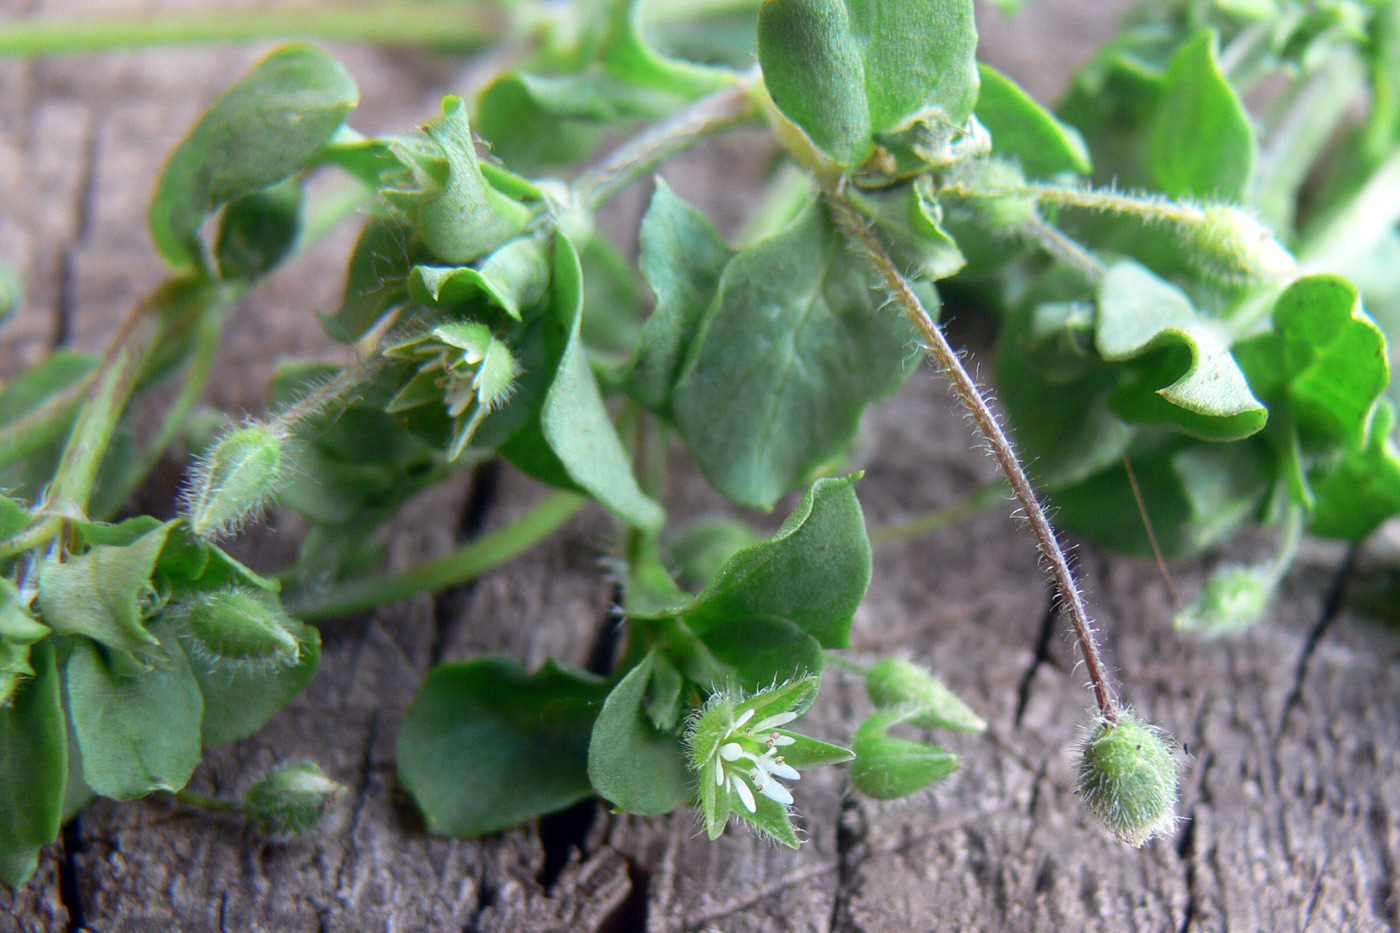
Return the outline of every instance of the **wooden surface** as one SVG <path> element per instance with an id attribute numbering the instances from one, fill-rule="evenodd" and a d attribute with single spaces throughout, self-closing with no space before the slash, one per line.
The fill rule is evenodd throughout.
<path id="1" fill-rule="evenodd" d="M 1073 795 L 1069 751 L 1091 703 L 1061 622 L 1046 623 L 1048 596 L 1027 531 L 1002 514 L 988 514 L 938 535 L 878 549 L 871 590 L 852 634 L 865 653 L 905 652 L 932 665 L 992 724 L 986 735 L 941 737 L 967 758 L 963 770 L 913 802 L 884 806 L 849 796 L 839 768 L 815 773 L 798 788 L 808 845 L 792 854 L 733 830 L 716 845 L 699 837 L 693 812 L 646 819 L 610 815 L 594 804 L 479 842 L 429 839 L 394 786 L 391 752 L 401 716 L 431 662 L 502 650 L 533 666 L 549 655 L 580 663 L 612 619 L 612 591 L 598 564 L 614 532 L 601 511 L 586 511 L 554 541 L 471 587 L 325 627 L 326 657 L 314 684 L 255 739 L 209 752 L 191 789 L 235 794 L 276 759 L 312 757 L 352 789 L 319 835 L 286 843 L 257 839 L 239 823 L 150 801 L 94 805 L 44 857 L 33 883 L 0 895 L 0 930 L 68 931 L 410 931 L 1396 930 L 1400 919 L 1400 641 L 1394 623 L 1400 553 L 1383 543 L 1367 548 L 1348 570 L 1340 547 L 1308 546 L 1267 623 L 1239 640 L 1202 644 L 1172 634 L 1166 589 L 1152 566 L 1079 549 L 1076 554 L 1127 700 L 1190 747 L 1179 833 L 1137 851 L 1116 846 L 1082 813 Z M 87 349 L 98 345 L 126 305 L 160 279 L 141 218 L 158 165 L 204 106 L 264 49 L 149 52 L 0 65 L 0 255 L 24 270 L 30 300 L 0 336 L 0 378 L 13 375 L 58 336 Z M 922 371 L 899 398 L 870 415 L 861 438 L 869 473 L 858 489 L 873 528 L 958 500 L 993 473 L 936 376 Z M 277 356 L 334 358 L 311 313 L 336 301 L 349 230 L 275 276 L 239 307 L 210 400 L 232 410 L 258 410 Z M 985 17 L 986 56 L 1047 95 L 1113 22 L 1098 4 L 1041 1 L 1017 23 Z M 437 95 L 471 80 L 457 63 L 418 55 L 338 48 L 365 92 L 355 124 L 364 131 L 405 130 L 431 112 Z M 541 494 L 509 471 L 494 478 L 468 477 L 421 502 L 390 543 L 397 567 L 450 547 L 468 499 L 484 502 L 484 528 L 502 526 Z M 731 229 L 741 219 L 761 137 L 739 136 L 691 155 L 668 174 Z M 817 734 L 839 740 L 868 708 L 861 693 L 833 672 L 814 715 Z M 132 9 L 137 0 L 0 0 L 4 15 Z M 669 507 L 676 519 L 721 507 L 682 463 Z M 292 546 L 296 527 L 286 521 L 252 533 L 245 552 L 265 562 Z M 646 191 L 625 196 L 611 219 L 625 243 Z M 1198 582 L 1206 564 L 1178 568 L 1183 587 Z"/>

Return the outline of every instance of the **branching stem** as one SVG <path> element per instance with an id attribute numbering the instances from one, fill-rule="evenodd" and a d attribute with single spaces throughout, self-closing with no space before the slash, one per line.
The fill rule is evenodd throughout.
<path id="1" fill-rule="evenodd" d="M 866 257 L 877 270 L 886 288 L 920 333 L 926 351 L 949 376 L 957 394 L 988 441 L 1001 468 L 1023 508 L 1053 576 L 1063 604 L 1070 617 L 1102 719 L 1111 724 L 1119 722 L 1119 714 L 1084 601 L 1070 565 L 1059 544 L 1050 521 L 1020 463 L 1013 446 L 981 392 L 956 353 L 866 220 L 852 205 L 839 186 L 825 190 L 838 226 L 856 251 Z"/>

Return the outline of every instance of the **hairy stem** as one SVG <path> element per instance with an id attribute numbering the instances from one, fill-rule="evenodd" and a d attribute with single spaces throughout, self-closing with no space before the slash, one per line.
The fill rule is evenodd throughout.
<path id="1" fill-rule="evenodd" d="M 507 563 L 552 534 L 580 510 L 587 500 L 575 494 L 560 492 L 552 495 L 515 522 L 444 556 L 382 579 L 353 582 L 321 592 L 313 592 L 290 597 L 287 601 L 288 611 L 304 620 L 313 621 L 349 615 L 416 595 L 462 584 Z"/>
<path id="2" fill-rule="evenodd" d="M 933 533 L 972 517 L 1004 501 L 1009 488 L 1004 480 L 999 479 L 979 487 L 967 498 L 948 506 L 907 521 L 874 529 L 869 535 L 871 545 L 878 546 L 903 541 Z"/>
<path id="3" fill-rule="evenodd" d="M 1053 576 L 1063 605 L 1069 613 L 1103 721 L 1111 724 L 1119 722 L 1119 713 L 1093 632 L 1093 627 L 1077 583 L 1044 509 L 1020 463 L 1013 446 L 972 377 L 868 223 L 837 187 L 825 191 L 838 225 L 852 246 L 872 263 L 890 294 L 921 334 L 926 351 L 949 376 L 958 395 L 991 446 L 994 455 L 1023 508 Z"/>

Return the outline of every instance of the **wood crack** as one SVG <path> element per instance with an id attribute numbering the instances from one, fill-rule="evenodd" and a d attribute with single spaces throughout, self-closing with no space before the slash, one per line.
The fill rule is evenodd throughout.
<path id="1" fill-rule="evenodd" d="M 858 803 L 848 788 L 843 794 L 836 824 L 836 881 L 828 927 L 830 933 L 835 933 L 839 928 L 842 916 L 846 911 L 852 887 L 858 878 L 855 852 L 860 836 L 853 825 L 859 812 Z"/>
<path id="2" fill-rule="evenodd" d="M 1319 644 L 1334 623 L 1344 602 L 1348 585 L 1355 571 L 1360 550 L 1360 544 L 1352 544 L 1334 576 L 1324 600 L 1320 616 L 1307 634 L 1296 667 L 1292 686 L 1283 704 L 1275 735 L 1282 735 L 1291 714 L 1300 702 L 1310 662 Z"/>
<path id="3" fill-rule="evenodd" d="M 1013 720 L 1016 727 L 1020 727 L 1029 702 L 1034 677 L 1042 665 L 1050 662 L 1050 649 L 1054 631 L 1060 615 L 1060 605 L 1057 591 L 1051 585 L 1046 609 L 1043 614 L 1032 660 L 1023 674 L 1018 686 L 1016 713 Z"/>
<path id="4" fill-rule="evenodd" d="M 78 933 L 87 927 L 85 904 L 81 889 L 78 859 L 84 848 L 81 825 L 82 816 L 78 814 L 62 828 L 62 850 L 58 865 L 58 882 L 60 899 L 67 914 L 67 933 Z"/>

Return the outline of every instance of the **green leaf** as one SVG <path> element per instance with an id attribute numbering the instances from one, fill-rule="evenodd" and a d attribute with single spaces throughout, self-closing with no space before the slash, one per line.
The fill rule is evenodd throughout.
<path id="1" fill-rule="evenodd" d="M 970 116 L 977 98 L 978 76 L 975 59 L 977 38 L 972 0 L 766 0 L 759 13 L 758 52 L 766 84 L 775 104 L 819 146 L 843 166 L 860 165 L 871 152 L 876 135 L 902 129 L 917 119 L 935 119 L 960 124 Z"/>
<path id="2" fill-rule="evenodd" d="M 411 296 L 422 303 L 445 308 L 467 304 L 482 296 L 493 302 L 515 320 L 522 320 L 522 311 L 536 304 L 545 295 L 550 279 L 550 263 L 544 243 L 537 237 L 527 236 L 510 241 L 493 252 L 477 267 L 464 266 L 444 267 L 421 265 L 413 267 L 408 279 Z"/>
<path id="3" fill-rule="evenodd" d="M 493 153 L 519 171 L 539 174 L 573 165 L 587 158 L 598 146 L 614 124 L 661 117 L 678 103 L 677 96 L 638 86 L 606 74 L 592 71 L 580 74 L 548 75 L 513 73 L 503 74 L 484 90 L 478 100 L 478 123 L 481 134 L 491 141 Z"/>
<path id="4" fill-rule="evenodd" d="M 1065 172 L 1087 175 L 1093 170 L 1087 147 L 1078 131 L 1055 117 L 1042 107 L 1011 79 L 986 64 L 979 64 L 981 84 L 976 109 L 977 118 L 991 132 L 994 154 L 1017 157 L 1025 174 L 1030 177 L 1046 177 Z"/>
<path id="5" fill-rule="evenodd" d="M 954 239 L 943 228 L 943 210 L 934 193 L 932 176 L 922 175 L 912 182 L 866 191 L 851 187 L 850 198 L 878 225 L 897 264 L 914 280 L 914 287 L 927 307 L 937 310 L 941 305 L 935 291 L 930 295 L 919 291 L 931 287 L 930 282 L 952 276 L 966 265 L 967 261 Z"/>
<path id="6" fill-rule="evenodd" d="M 1123 261 L 1111 266 L 1101 283 L 1095 337 L 1098 350 L 1106 361 L 1136 361 L 1107 402 L 1115 413 L 1130 423 L 1167 426 L 1195 436 L 1213 440 L 1236 440 L 1261 430 L 1269 413 L 1251 391 L 1222 334 L 1207 319 L 1197 313 L 1186 295 L 1133 261 Z"/>
<path id="7" fill-rule="evenodd" d="M 1212 29 L 1203 30 L 1177 50 L 1169 63 L 1161 103 L 1150 128 L 1150 158 L 1160 189 L 1173 198 L 1188 197 L 1240 201 L 1246 197 L 1257 151 L 1254 131 L 1248 112 L 1221 70 L 1217 54 L 1218 35 Z"/>
<path id="8" fill-rule="evenodd" d="M 796 624 L 776 616 L 753 615 L 735 618 L 705 630 L 700 638 L 716 659 L 734 669 L 738 687 L 746 691 L 753 691 L 800 676 L 821 673 L 825 659 L 821 643 Z"/>
<path id="9" fill-rule="evenodd" d="M 0 881 L 16 889 L 33 874 L 37 850 L 58 838 L 67 772 L 67 736 L 53 642 L 47 639 L 34 647 L 32 661 L 36 675 L 22 683 L 10 703 L 0 704 Z"/>
<path id="10" fill-rule="evenodd" d="M 15 585 L 8 579 L 0 577 L 0 707 L 9 703 L 19 685 L 35 674 L 30 662 L 32 646 L 47 637 L 52 630 L 34 619 Z"/>
<path id="11" fill-rule="evenodd" d="M 366 333 L 389 311 L 407 299 L 407 277 L 417 257 L 412 238 L 412 227 L 401 218 L 391 215 L 372 218 L 363 229 L 350 259 L 344 296 L 338 312 L 317 315 L 328 335 L 342 343 L 352 343 Z"/>
<path id="12" fill-rule="evenodd" d="M 658 729 L 646 711 L 646 703 L 658 656 L 654 648 L 617 685 L 608 696 L 593 727 L 588 756 L 588 775 L 594 789 L 621 810 L 646 815 L 667 813 L 685 803 L 691 792 L 693 779 L 686 766 L 684 752 L 676 734 Z"/>
<path id="13" fill-rule="evenodd" d="M 200 760 L 203 703 L 198 683 L 174 632 L 165 627 L 161 646 L 145 649 L 155 667 L 130 677 L 118 669 L 116 659 L 87 639 L 76 639 L 64 670 L 68 703 L 82 756 L 85 782 L 97 794 L 117 800 L 134 799 L 155 790 L 177 791 L 186 784 Z"/>
<path id="14" fill-rule="evenodd" d="M 699 589 L 713 577 L 734 554 L 760 543 L 762 539 L 750 525 L 737 519 L 713 518 L 692 523 L 667 540 L 665 550 L 667 565 L 675 568 L 676 576 L 682 585 Z"/>
<path id="15" fill-rule="evenodd" d="M 0 539 L 7 538 L 25 529 L 30 523 L 30 516 L 27 510 L 23 505 L 7 496 L 0 495 Z"/>
<path id="16" fill-rule="evenodd" d="M 1366 446 L 1373 412 L 1390 379 L 1386 336 L 1363 309 L 1360 294 L 1350 282 L 1333 275 L 1309 275 L 1295 281 L 1278 297 L 1272 316 L 1274 335 L 1251 347 L 1251 365 L 1246 370 L 1252 380 L 1259 379 L 1268 400 L 1285 402 L 1304 442 L 1340 441 L 1354 450 Z"/>
<path id="17" fill-rule="evenodd" d="M 599 60 L 607 73 L 627 83 L 689 97 L 696 97 L 733 83 L 734 75 L 726 70 L 698 65 L 661 55 L 648 44 L 642 34 L 642 18 L 643 0 L 612 0 L 607 30 L 599 51 Z"/>
<path id="18" fill-rule="evenodd" d="M 1077 482 L 1118 462 L 1133 430 L 1109 409 L 1107 400 L 1119 381 L 1111 365 L 1105 365 L 1093 348 L 1094 307 L 1082 302 L 1048 302 L 1013 310 L 1004 327 L 996 361 L 996 393 L 1013 421 L 1017 446 L 1037 482 L 1053 487 Z"/>
<path id="19" fill-rule="evenodd" d="M 689 609 L 680 610 L 689 625 L 701 636 L 736 620 L 774 617 L 790 621 L 825 648 L 847 647 L 851 622 L 871 577 L 871 552 L 860 507 L 852 487 L 857 476 L 818 479 L 772 539 L 740 551 L 728 560 Z"/>
<path id="20" fill-rule="evenodd" d="M 1245 520 L 1253 516 L 1274 482 L 1275 472 L 1268 448 L 1258 440 L 1222 444 L 1202 442 L 1161 432 L 1141 435 L 1127 453 L 1161 550 L 1168 558 L 1191 553 L 1218 543 Z M 1051 498 L 1056 510 L 1058 526 L 1101 547 L 1145 557 L 1153 553 L 1127 472 L 1121 462 L 1076 483 L 1054 489 Z"/>
<path id="21" fill-rule="evenodd" d="M 147 532 L 125 546 L 95 545 L 83 554 L 69 557 L 64 563 L 45 562 L 40 569 L 40 588 L 37 603 L 46 624 L 61 634 L 82 635 L 115 649 L 134 651 L 157 645 L 159 641 L 143 625 L 143 601 L 152 591 L 151 578 L 172 526 L 168 522 Z"/>
<path id="22" fill-rule="evenodd" d="M 1396 419 L 1395 407 L 1385 398 L 1377 405 L 1369 430 L 1369 440 L 1365 448 L 1349 450 L 1334 466 L 1311 478 L 1314 506 L 1308 530 L 1319 536 L 1357 541 L 1364 539 L 1384 520 L 1400 513 L 1400 453 L 1392 437 Z"/>
<path id="23" fill-rule="evenodd" d="M 314 162 L 358 102 L 358 90 L 346 71 L 326 54 L 310 47 L 293 45 L 274 51 L 216 101 L 165 164 L 149 214 L 151 233 L 159 253 L 173 267 L 181 270 L 203 266 L 203 250 L 197 235 L 207 215 L 222 203 L 280 182 Z"/>
<path id="24" fill-rule="evenodd" d="M 603 235 L 594 235 L 589 238 L 580 251 L 585 294 L 581 331 L 582 339 L 596 360 L 607 362 L 609 370 L 624 369 L 634 352 L 641 321 L 642 280 L 631 260 Z M 616 382 L 616 375 L 609 374 L 612 380 Z"/>
<path id="25" fill-rule="evenodd" d="M 911 719 L 910 711 L 897 709 L 877 711 L 863 723 L 854 736 L 853 745 L 855 760 L 851 767 L 851 778 L 857 790 L 869 797 L 881 800 L 898 799 L 917 792 L 958 769 L 961 764 L 961 757 L 946 749 L 921 742 L 887 735 L 888 728 Z"/>
<path id="26" fill-rule="evenodd" d="M 595 718 L 609 691 L 604 679 L 550 662 L 528 675 L 512 659 L 491 656 L 471 662 L 442 665 L 431 671 L 407 714 L 397 742 L 396 760 L 400 780 L 419 805 L 431 833 L 463 838 L 484 835 L 569 806 L 593 793 L 588 777 L 588 745 Z"/>
<path id="27" fill-rule="evenodd" d="M 793 743 L 782 747 L 782 755 L 785 762 L 796 769 L 801 770 L 849 761 L 854 757 L 852 751 L 843 747 L 817 740 L 802 734 L 781 728 L 774 731 L 793 739 Z"/>
<path id="28" fill-rule="evenodd" d="M 206 747 L 245 739 L 259 730 L 310 682 L 318 667 L 321 655 L 321 636 L 316 628 L 287 617 L 290 630 L 300 644 L 297 663 L 290 666 L 221 664 L 197 654 L 190 654 L 189 664 L 203 697 L 201 740 Z"/>
<path id="29" fill-rule="evenodd" d="M 669 415 L 672 390 L 679 377 L 692 341 L 699 337 L 703 319 L 716 294 L 722 272 L 733 253 L 708 218 L 677 195 L 663 179 L 657 177 L 652 198 L 640 226 L 640 269 L 656 296 L 656 307 L 641 329 L 629 381 L 631 393 L 638 401 L 657 412 Z"/>
<path id="30" fill-rule="evenodd" d="M 290 256 L 301 230 L 302 188 L 296 179 L 288 179 L 268 188 L 243 195 L 229 202 L 221 214 L 215 249 L 219 277 L 223 279 L 250 282 L 265 275 Z"/>
<path id="31" fill-rule="evenodd" d="M 768 509 L 851 442 L 865 407 L 894 393 L 918 363 L 914 331 L 903 315 L 885 307 L 881 293 L 872 287 L 865 268 L 833 228 L 825 207 L 815 202 L 782 233 L 736 254 L 723 271 L 718 293 L 690 347 L 684 374 L 673 390 L 673 407 L 677 428 L 711 484 L 729 498 L 744 505 Z"/>
<path id="32" fill-rule="evenodd" d="M 497 191 L 486 178 L 480 166 L 465 103 L 451 94 L 443 98 L 442 115 L 422 128 L 437 150 L 433 155 L 405 146 L 398 152 L 412 171 L 416 189 L 384 189 L 383 194 L 390 202 L 406 210 L 415 221 L 416 230 L 424 245 L 441 260 L 452 265 L 465 265 L 489 253 L 507 241 L 521 234 L 534 213 L 530 208 Z"/>
<path id="33" fill-rule="evenodd" d="M 568 240 L 560 236 L 556 243 L 553 288 L 555 316 L 568 328 L 566 342 L 539 413 L 540 436 L 574 486 L 587 492 L 619 518 L 632 526 L 654 532 L 664 523 L 664 512 L 657 503 L 642 492 L 632 472 L 630 460 L 607 413 L 580 334 L 583 290 L 578 256 Z M 504 451 L 515 461 L 519 448 Z"/>

